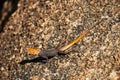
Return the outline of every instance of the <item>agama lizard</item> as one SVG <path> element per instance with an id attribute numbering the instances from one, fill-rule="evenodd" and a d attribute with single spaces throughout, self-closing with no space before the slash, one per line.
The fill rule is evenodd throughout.
<path id="1" fill-rule="evenodd" d="M 78 43 L 81 39 L 83 39 L 95 26 L 98 25 L 102 20 L 99 21 L 95 23 L 94 25 L 90 28 L 88 30 L 85 31 L 75 39 L 72 42 L 65 46 L 57 49 L 57 48 L 48 49 L 48 50 L 42 50 L 42 51 L 39 51 L 39 50 L 33 48 L 27 48 L 28 53 L 33 54 L 40 56 L 41 57 L 46 59 L 53 57 L 59 54 L 66 54 L 66 53 L 63 53 L 67 49 L 74 45 L 75 43 Z M 62 53 L 61 53 L 62 52 Z"/>

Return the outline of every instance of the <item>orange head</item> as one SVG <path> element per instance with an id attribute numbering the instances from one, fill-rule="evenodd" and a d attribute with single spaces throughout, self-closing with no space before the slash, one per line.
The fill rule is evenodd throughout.
<path id="1" fill-rule="evenodd" d="M 38 54 L 40 51 L 36 49 L 32 48 L 27 48 L 27 50 L 29 54 L 38 55 Z"/>

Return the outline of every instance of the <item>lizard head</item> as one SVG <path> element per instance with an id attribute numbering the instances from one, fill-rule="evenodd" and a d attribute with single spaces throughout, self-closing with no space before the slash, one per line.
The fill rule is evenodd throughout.
<path id="1" fill-rule="evenodd" d="M 27 51 L 29 54 L 38 55 L 40 51 L 36 49 L 32 48 L 27 48 Z"/>

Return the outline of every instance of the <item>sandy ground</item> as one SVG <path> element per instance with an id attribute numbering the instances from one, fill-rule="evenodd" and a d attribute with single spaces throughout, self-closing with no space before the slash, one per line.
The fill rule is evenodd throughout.
<path id="1" fill-rule="evenodd" d="M 4 27 L 4 32 L 0 33 L 0 79 L 3 80 L 119 80 L 120 78 L 120 0 L 104 0 L 106 1 L 98 0 L 42 0 L 20 0 L 17 5 L 18 7 L 16 11 L 11 15 Z M 45 49 L 54 48 L 58 46 L 62 46 L 66 45 L 72 41 L 76 37 L 84 31 L 92 26 L 95 22 L 100 20 L 102 17 L 103 21 L 98 25 L 82 40 L 67 50 L 68 54 L 66 55 L 57 56 L 48 60 L 45 64 L 39 60 L 31 62 L 30 60 L 35 58 L 38 56 L 30 55 L 28 54 L 26 48 L 31 47 L 41 50 Z M 24 60 L 28 60 L 28 63 L 22 64 L 24 65 L 18 63 Z"/>

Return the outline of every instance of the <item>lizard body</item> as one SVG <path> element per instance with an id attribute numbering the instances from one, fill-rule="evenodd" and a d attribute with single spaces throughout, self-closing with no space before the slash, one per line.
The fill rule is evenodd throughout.
<path id="1" fill-rule="evenodd" d="M 46 50 L 39 51 L 33 48 L 28 48 L 28 52 L 31 54 L 35 54 L 36 56 L 36 54 L 41 57 L 47 59 L 55 56 L 59 54 L 65 54 L 60 52 L 62 52 L 74 45 L 76 43 L 77 43 L 87 35 L 99 22 L 99 21 L 95 23 L 92 27 L 85 31 L 75 39 L 70 43 L 68 45 L 64 46 L 59 49 L 54 48 Z M 100 22 L 101 22 L 101 21 L 100 20 Z"/>

